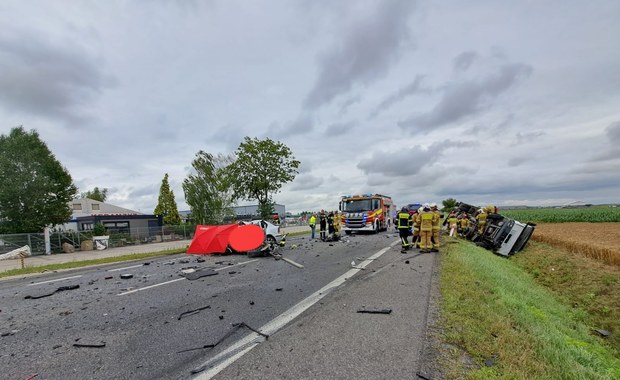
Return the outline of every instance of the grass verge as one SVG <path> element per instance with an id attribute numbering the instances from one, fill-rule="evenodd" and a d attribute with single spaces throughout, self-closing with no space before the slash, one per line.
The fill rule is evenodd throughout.
<path id="1" fill-rule="evenodd" d="M 78 268 L 95 265 L 137 260 L 161 256 L 172 255 L 186 252 L 187 248 L 180 248 L 178 249 L 168 250 L 150 253 L 142 253 L 120 256 L 116 256 L 90 260 L 76 261 L 32 267 L 28 267 L 21 269 L 13 269 L 6 271 L 0 273 L 0 278 L 36 273 L 40 273 L 44 271 L 48 271 L 68 269 Z"/>
<path id="2" fill-rule="evenodd" d="M 454 357 L 443 364 L 447 378 L 489 379 L 620 379 L 620 361 L 614 354 L 613 348 L 591 333 L 591 317 L 581 309 L 576 309 L 558 300 L 552 292 L 536 282 L 533 276 L 510 260 L 500 257 L 474 245 L 470 242 L 459 241 L 448 245 L 443 259 L 441 281 L 442 299 L 442 320 L 444 327 L 444 340 L 453 347 L 458 347 L 468 353 L 476 364 L 473 370 L 457 356 L 459 351 L 454 349 Z"/>

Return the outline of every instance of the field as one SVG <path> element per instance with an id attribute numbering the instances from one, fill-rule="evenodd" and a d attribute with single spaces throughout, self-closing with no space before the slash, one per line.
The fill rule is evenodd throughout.
<path id="1" fill-rule="evenodd" d="M 588 222 L 596 223 L 615 222 L 620 222 L 620 207 L 604 206 L 595 206 L 591 207 L 569 208 L 551 208 L 507 210 L 500 210 L 500 214 L 521 222 L 546 223 Z"/>
<path id="2" fill-rule="evenodd" d="M 570 222 L 568 223 L 539 224 L 536 228 L 532 239 L 550 244 L 565 249 L 570 252 L 579 254 L 599 260 L 609 265 L 620 266 L 620 223 L 584 223 Z"/>

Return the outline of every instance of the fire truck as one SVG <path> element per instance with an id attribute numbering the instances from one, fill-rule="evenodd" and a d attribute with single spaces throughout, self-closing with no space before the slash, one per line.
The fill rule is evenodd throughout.
<path id="1" fill-rule="evenodd" d="M 391 197 L 379 194 L 362 194 L 360 195 L 346 195 L 341 197 L 339 208 L 342 212 L 343 222 L 343 226 L 342 230 L 347 234 L 359 231 L 368 231 L 376 233 L 380 231 L 386 231 L 391 224 L 391 216 L 395 210 Z"/>

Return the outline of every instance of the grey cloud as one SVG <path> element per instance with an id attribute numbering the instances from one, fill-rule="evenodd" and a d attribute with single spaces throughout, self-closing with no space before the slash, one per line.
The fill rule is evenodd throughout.
<path id="1" fill-rule="evenodd" d="M 439 102 L 427 113 L 413 116 L 398 123 L 400 127 L 413 133 L 432 130 L 447 124 L 458 121 L 466 117 L 477 113 L 492 103 L 496 97 L 507 90 L 521 79 L 529 76 L 533 68 L 524 64 L 514 63 L 501 65 L 498 70 L 482 80 L 470 80 L 451 84 L 447 86 Z"/>
<path id="2" fill-rule="evenodd" d="M 525 133 L 517 132 L 515 136 L 516 140 L 513 145 L 519 145 L 523 144 L 530 143 L 540 137 L 545 135 L 546 133 L 542 131 L 536 131 L 532 132 L 529 132 Z"/>
<path id="3" fill-rule="evenodd" d="M 508 160 L 507 165 L 510 167 L 516 167 L 521 166 L 535 159 L 531 156 L 520 156 L 518 157 L 513 157 Z"/>
<path id="4" fill-rule="evenodd" d="M 103 74 L 101 62 L 83 47 L 66 40 L 56 42 L 46 39 L 41 36 L 20 32 L 9 36 L 5 34 L 0 37 L 0 105 L 7 109 L 74 122 L 79 122 L 89 118 L 87 107 L 101 92 L 106 87 L 111 86 L 112 81 Z"/>
<path id="5" fill-rule="evenodd" d="M 385 98 L 375 109 L 369 116 L 369 118 L 373 118 L 377 116 L 380 112 L 388 108 L 392 105 L 396 103 L 401 101 L 408 96 L 419 93 L 430 93 L 431 89 L 422 86 L 422 82 L 425 76 L 421 75 L 417 75 L 415 79 L 411 83 Z"/>
<path id="6" fill-rule="evenodd" d="M 339 95 L 346 93 L 357 83 L 364 84 L 370 83 L 386 74 L 390 66 L 397 58 L 399 45 L 409 37 L 409 30 L 407 22 L 414 5 L 414 1 L 406 0 L 373 1 L 375 9 L 367 13 L 363 19 L 359 20 L 346 31 L 343 38 L 337 42 L 319 58 L 320 63 L 319 74 L 314 86 L 309 93 L 304 103 L 305 109 L 315 109 L 329 102 Z"/>
<path id="7" fill-rule="evenodd" d="M 159 188 L 161 184 L 161 181 L 158 185 L 154 184 L 152 184 L 137 188 L 132 188 L 129 193 L 129 197 L 131 198 L 135 198 L 147 196 L 152 196 L 157 197 L 159 193 Z"/>
<path id="8" fill-rule="evenodd" d="M 307 174 L 301 174 L 296 177 L 294 181 L 288 188 L 289 190 L 294 191 L 304 191 L 310 189 L 315 188 L 319 186 L 323 183 L 323 178 L 317 177 L 313 175 Z"/>
<path id="9" fill-rule="evenodd" d="M 414 175 L 420 172 L 422 168 L 432 165 L 438 158 L 442 156 L 444 150 L 451 147 L 470 147 L 476 144 L 471 142 L 456 142 L 448 141 L 433 144 L 427 148 L 417 145 L 407 149 L 399 149 L 394 152 L 374 152 L 370 158 L 360 161 L 356 166 L 366 174 L 381 174 L 390 177 L 402 177 Z"/>
<path id="10" fill-rule="evenodd" d="M 473 51 L 467 51 L 460 54 L 454 59 L 453 66 L 455 70 L 460 71 L 466 71 L 478 57 L 477 53 Z"/>
<path id="11" fill-rule="evenodd" d="M 236 150 L 242 141 L 244 136 L 245 136 L 243 128 L 230 124 L 226 124 L 217 129 L 217 130 L 206 143 L 210 144 L 217 143 L 223 144 L 226 148 L 228 150 L 232 152 Z"/>
<path id="12" fill-rule="evenodd" d="M 612 160 L 620 158 L 620 120 L 612 123 L 605 129 L 605 133 L 609 144 L 608 150 L 597 156 L 590 161 L 597 161 Z"/>
<path id="13" fill-rule="evenodd" d="M 311 132 L 314 128 L 314 123 L 312 117 L 308 114 L 301 114 L 296 120 L 288 122 L 282 126 L 276 122 L 272 123 L 267 129 L 264 137 L 282 138 L 306 134 Z"/>
<path id="14" fill-rule="evenodd" d="M 332 124 L 326 128 L 324 135 L 327 137 L 332 137 L 339 136 L 351 131 L 355 127 L 356 123 L 355 121 L 348 121 L 350 122 L 342 123 L 338 123 Z"/>
<path id="15" fill-rule="evenodd" d="M 361 96 L 357 95 L 348 99 L 341 104 L 340 109 L 340 113 L 343 114 L 347 112 L 349 107 L 361 101 Z"/>

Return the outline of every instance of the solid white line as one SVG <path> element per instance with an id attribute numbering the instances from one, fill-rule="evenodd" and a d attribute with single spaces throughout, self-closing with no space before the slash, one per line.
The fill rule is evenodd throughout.
<path id="1" fill-rule="evenodd" d="M 28 286 L 50 283 L 70 279 L 79 278 L 83 276 L 81 275 L 75 275 L 77 276 L 73 276 L 64 278 L 56 279 L 45 281 L 34 283 L 28 284 Z"/>
<path id="2" fill-rule="evenodd" d="M 140 265 L 135 265 L 127 267 L 121 268 L 119 268 L 107 270 L 108 272 L 119 271 L 120 271 L 128 269 L 140 267 L 145 266 L 142 264 L 138 264 Z"/>
<path id="3" fill-rule="evenodd" d="M 272 335 L 301 314 L 347 280 L 371 263 L 371 261 L 379 257 L 389 250 L 398 240 L 388 247 L 382 249 L 357 266 L 357 269 L 351 269 L 289 309 L 258 329 L 258 330 L 267 335 Z M 212 378 L 224 369 L 264 340 L 264 337 L 256 333 L 252 332 L 232 345 L 224 351 L 210 359 L 198 367 L 215 365 L 193 378 L 196 380 L 208 380 Z"/>
<path id="4" fill-rule="evenodd" d="M 134 293 L 136 292 L 145 290 L 172 283 L 184 280 L 186 279 L 185 277 L 181 277 L 181 278 L 176 279 L 165 282 L 152 285 L 141 288 L 135 289 L 117 294 L 117 296 L 119 296 Z M 250 263 L 256 261 L 258 261 L 258 259 L 253 259 L 255 260 L 251 260 L 224 267 L 215 269 L 215 271 L 218 271 L 233 267 Z"/>

